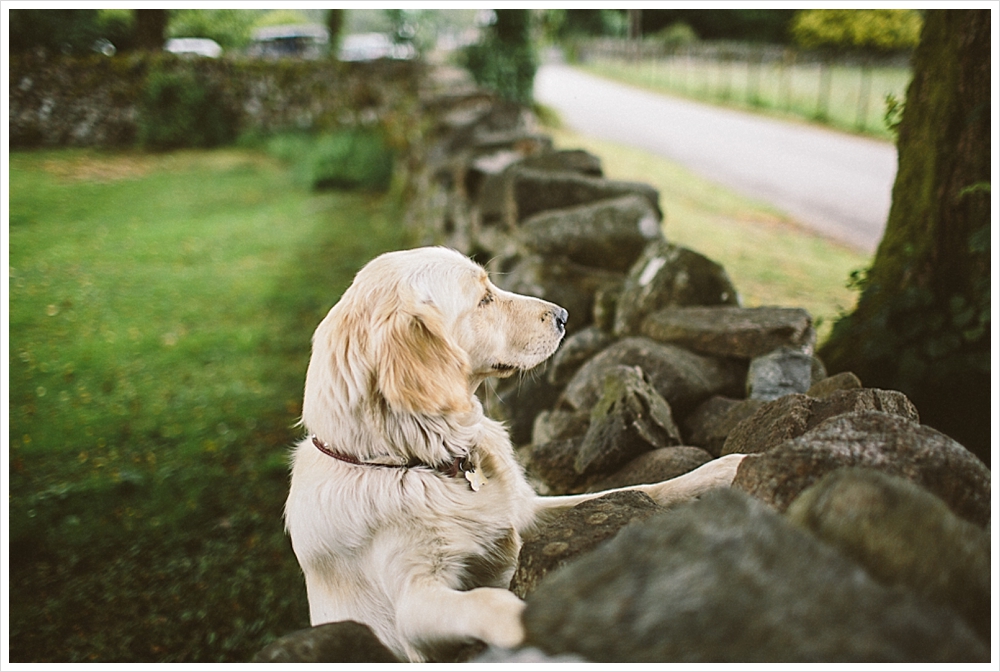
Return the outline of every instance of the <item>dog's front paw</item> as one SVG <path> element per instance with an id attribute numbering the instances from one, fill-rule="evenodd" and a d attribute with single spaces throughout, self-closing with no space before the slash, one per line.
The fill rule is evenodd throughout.
<path id="1" fill-rule="evenodd" d="M 493 646 L 509 649 L 516 648 L 523 644 L 526 635 L 522 622 L 522 615 L 526 604 L 512 593 L 506 590 L 490 589 L 479 589 L 485 591 L 490 591 L 484 605 L 487 609 L 484 613 L 489 614 L 488 625 L 479 638 Z"/>

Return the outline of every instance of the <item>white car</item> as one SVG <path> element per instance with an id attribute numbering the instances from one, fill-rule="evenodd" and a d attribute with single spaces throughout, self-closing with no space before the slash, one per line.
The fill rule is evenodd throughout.
<path id="1" fill-rule="evenodd" d="M 339 61 L 370 61 L 384 58 L 406 60 L 415 58 L 416 54 L 412 44 L 401 43 L 394 43 L 387 35 L 380 33 L 348 34 L 342 39 L 338 53 Z"/>
<path id="2" fill-rule="evenodd" d="M 265 27 L 257 29 L 253 32 L 252 41 L 247 53 L 253 57 L 276 58 L 288 57 L 310 59 L 319 59 L 327 53 L 329 38 L 329 32 L 326 27 L 319 24 L 291 24 Z"/>
<path id="3" fill-rule="evenodd" d="M 221 46 L 213 40 L 205 38 L 172 38 L 167 41 L 163 50 L 176 54 L 189 54 L 212 58 L 217 58 L 222 55 L 223 50 Z"/>

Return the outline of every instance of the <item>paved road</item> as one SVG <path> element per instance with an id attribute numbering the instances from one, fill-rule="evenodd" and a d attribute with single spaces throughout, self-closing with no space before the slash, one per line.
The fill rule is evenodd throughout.
<path id="1" fill-rule="evenodd" d="M 541 67 L 535 78 L 535 99 L 556 109 L 568 126 L 581 133 L 645 149 L 681 164 L 708 179 L 775 206 L 803 224 L 864 252 L 873 252 L 882 236 L 890 205 L 897 164 L 896 149 L 891 143 L 856 137 L 802 124 L 790 123 L 656 94 L 588 75 L 564 65 L 552 64 Z"/>

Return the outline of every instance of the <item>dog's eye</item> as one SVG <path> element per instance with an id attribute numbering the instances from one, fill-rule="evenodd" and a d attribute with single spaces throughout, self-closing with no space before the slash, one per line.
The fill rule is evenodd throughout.
<path id="1" fill-rule="evenodd" d="M 494 296 L 491 291 L 487 291 L 479 303 L 480 307 L 488 305 L 493 302 Z"/>

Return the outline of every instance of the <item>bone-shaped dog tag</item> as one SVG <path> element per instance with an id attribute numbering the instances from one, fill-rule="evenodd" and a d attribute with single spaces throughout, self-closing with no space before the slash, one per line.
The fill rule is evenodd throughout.
<path id="1" fill-rule="evenodd" d="M 468 480 L 473 491 L 479 491 L 482 486 L 488 482 L 488 479 L 480 473 L 477 467 L 473 467 L 472 469 L 464 472 L 465 478 Z"/>

